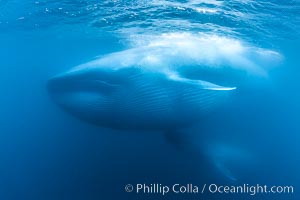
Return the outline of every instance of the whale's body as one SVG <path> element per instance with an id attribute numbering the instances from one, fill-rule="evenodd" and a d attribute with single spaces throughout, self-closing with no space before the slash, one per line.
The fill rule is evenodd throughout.
<path id="1" fill-rule="evenodd" d="M 165 74 L 151 71 L 134 67 L 130 68 L 113 69 L 97 67 L 90 69 L 83 68 L 82 69 L 60 75 L 51 79 L 48 86 L 51 95 L 56 103 L 69 112 L 83 120 L 105 127 L 117 129 L 148 130 L 158 130 L 167 131 L 185 127 L 193 124 L 200 120 L 205 114 L 215 108 L 226 99 L 227 95 L 232 92 L 233 88 L 219 86 L 205 81 L 197 80 L 192 80 L 176 77 L 171 77 Z"/>
<path id="2" fill-rule="evenodd" d="M 190 142 L 186 143 L 185 135 L 179 134 L 178 130 L 198 123 L 210 112 L 224 103 L 228 97 L 248 75 L 258 75 L 266 77 L 266 69 L 281 59 L 280 55 L 275 52 L 245 45 L 237 40 L 213 36 L 198 37 L 188 34 L 178 35 L 170 34 L 152 42 L 148 45 L 134 48 L 107 55 L 76 67 L 68 71 L 51 78 L 48 83 L 49 94 L 56 103 L 62 108 L 73 115 L 83 120 L 100 126 L 114 129 L 147 131 L 154 130 L 165 132 L 169 141 L 179 147 L 194 149 Z M 208 152 L 210 159 L 219 171 L 231 180 L 237 180 L 226 165 L 228 160 L 236 160 L 237 156 L 231 151 L 224 155 L 224 147 L 214 152 L 209 147 L 202 152 Z"/>
<path id="3" fill-rule="evenodd" d="M 224 102 L 229 94 L 233 92 L 237 83 L 242 80 L 245 74 L 265 74 L 264 64 L 277 58 L 279 54 L 271 51 L 247 46 L 236 40 L 214 36 L 205 36 L 199 37 L 187 34 L 171 34 L 162 36 L 146 45 L 110 54 L 83 64 L 50 79 L 48 89 L 53 100 L 65 110 L 83 120 L 105 127 L 117 129 L 172 130 L 189 126 L 198 122 L 201 118 Z"/>

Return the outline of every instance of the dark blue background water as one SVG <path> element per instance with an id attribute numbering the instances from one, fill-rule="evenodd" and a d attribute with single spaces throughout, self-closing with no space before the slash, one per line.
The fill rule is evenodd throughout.
<path id="1" fill-rule="evenodd" d="M 168 143 L 162 133 L 148 133 L 113 131 L 87 124 L 63 112 L 50 100 L 45 87 L 48 78 L 75 65 L 88 61 L 95 56 L 125 49 L 128 45 L 124 35 L 128 35 L 135 26 L 125 24 L 132 18 L 114 18 L 108 26 L 93 21 L 120 13 L 113 8 L 123 9 L 126 2 L 119 2 L 118 6 L 109 2 L 85 1 L 63 2 L 41 1 L 36 8 L 34 1 L 23 3 L 16 2 L 0 1 L 1 8 L 0 23 L 0 89 L 1 93 L 0 104 L 0 199 L 6 200 L 23 199 L 137 199 L 155 199 L 166 198 L 175 199 L 171 194 L 166 197 L 158 195 L 137 195 L 124 192 L 124 186 L 129 183 L 160 183 L 170 185 L 175 183 L 200 185 L 206 183 L 233 184 L 212 167 L 210 162 L 193 152 L 180 150 Z M 279 194 L 257 195 L 252 199 L 299 199 L 300 161 L 300 129 L 299 54 L 300 50 L 299 29 L 296 25 L 299 17 L 299 1 L 288 1 L 289 5 L 279 5 L 274 9 L 267 6 L 256 7 L 257 14 L 270 12 L 274 16 L 279 17 L 270 22 L 253 24 L 256 20 L 249 21 L 241 20 L 241 25 L 234 25 L 236 17 L 228 15 L 228 19 L 220 22 L 219 17 L 211 16 L 206 18 L 177 12 L 179 10 L 166 9 L 170 16 L 154 17 L 144 30 L 144 24 L 136 24 L 140 29 L 133 33 L 141 34 L 147 30 L 151 33 L 167 31 L 151 24 L 155 20 L 174 18 L 178 20 L 186 18 L 200 24 L 206 21 L 228 27 L 241 29 L 237 35 L 248 41 L 263 47 L 273 47 L 285 56 L 282 65 L 270 72 L 270 81 L 263 85 L 258 82 L 252 87 L 239 90 L 229 105 L 210 116 L 196 128 L 188 130 L 194 141 L 199 139 L 199 145 L 215 141 L 225 144 L 243 147 L 254 154 L 253 163 L 248 167 L 235 169 L 239 179 L 237 183 L 277 185 L 294 185 L 294 195 Z M 193 195 L 185 194 L 174 197 L 180 199 L 247 199 L 250 195 Z M 47 16 L 44 12 L 45 8 L 52 9 L 62 7 L 78 15 L 78 10 L 94 4 L 98 6 L 95 12 L 86 11 L 81 16 L 72 18 L 65 13 L 53 13 Z M 233 2 L 222 8 L 225 16 L 230 7 L 236 10 L 247 9 L 250 4 Z M 140 1 L 138 6 L 129 5 L 136 13 L 148 11 Z M 187 30 L 184 24 L 173 27 L 174 31 Z M 203 29 L 207 32 L 212 31 L 199 26 L 190 28 L 190 32 Z M 226 29 L 222 34 L 227 35 Z M 25 16 L 24 20 L 19 18 Z"/>

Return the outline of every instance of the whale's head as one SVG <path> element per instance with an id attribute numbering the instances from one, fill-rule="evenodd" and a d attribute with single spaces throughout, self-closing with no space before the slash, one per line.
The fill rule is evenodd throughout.
<path id="1" fill-rule="evenodd" d="M 114 94 L 128 83 L 125 78 L 120 78 L 121 72 L 110 68 L 98 68 L 96 69 L 82 69 L 73 71 L 69 71 L 55 76 L 49 80 L 47 86 L 49 94 L 53 101 L 66 111 L 76 116 L 85 120 L 94 121 L 95 119 L 99 120 L 104 120 L 104 116 L 109 117 L 110 113 L 108 112 L 108 108 L 111 107 L 114 101 Z"/>

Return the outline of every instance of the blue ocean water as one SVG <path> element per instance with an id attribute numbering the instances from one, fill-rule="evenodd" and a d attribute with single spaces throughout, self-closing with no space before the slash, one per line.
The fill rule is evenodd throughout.
<path id="1" fill-rule="evenodd" d="M 300 96 L 299 89 L 300 15 L 300 2 L 296 0 L 277 1 L 273 0 L 231 0 L 227 1 L 215 0 L 168 0 L 136 1 L 126 0 L 104 1 L 82 0 L 70 1 L 40 0 L 13 1 L 0 0 L 0 82 L 0 171 L 0 200 L 37 199 L 161 199 L 276 199 L 299 199 L 300 137 Z M 89 61 L 101 55 L 147 45 L 153 41 L 165 44 L 173 43 L 172 37 L 195 43 L 194 38 L 204 37 L 205 42 L 211 35 L 215 43 L 200 43 L 208 46 L 198 48 L 213 50 L 200 61 L 214 60 L 212 63 L 222 62 L 223 56 L 229 56 L 236 65 L 240 64 L 238 56 L 214 53 L 214 49 L 227 52 L 236 52 L 228 43 L 237 42 L 238 50 L 268 52 L 281 58 L 263 65 L 264 75 L 251 75 L 237 91 L 228 104 L 209 115 L 200 124 L 186 131 L 186 138 L 191 138 L 194 149 L 180 149 L 168 142 L 163 134 L 159 132 L 122 131 L 106 129 L 81 121 L 58 108 L 50 99 L 46 87 L 49 78 L 72 67 Z M 160 194 L 140 194 L 126 193 L 124 189 L 125 185 L 138 183 L 171 185 L 176 183 L 200 185 L 213 183 L 225 185 L 247 184 L 276 185 L 281 186 L 290 185 L 294 187 L 294 194 L 258 194 L 252 197 L 247 194 L 186 194 L 161 196 Z M 221 173 L 223 166 L 213 166 L 213 162 L 200 155 L 203 148 L 223 161 L 237 180 L 233 181 Z M 173 61 L 169 63 L 177 63 L 182 61 Z"/>

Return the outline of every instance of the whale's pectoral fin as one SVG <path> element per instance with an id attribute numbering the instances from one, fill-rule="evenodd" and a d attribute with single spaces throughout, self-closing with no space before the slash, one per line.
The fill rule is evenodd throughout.
<path id="1" fill-rule="evenodd" d="M 205 157 L 201 157 L 203 156 L 203 152 L 201 151 L 201 147 L 199 147 L 199 144 L 194 141 L 193 142 L 193 137 L 188 137 L 190 136 L 186 134 L 177 130 L 169 130 L 164 132 L 166 134 L 164 134 L 168 143 L 169 143 L 173 146 L 179 151 L 187 153 L 191 156 L 197 157 L 197 159 L 205 158 Z M 227 164 L 228 158 L 226 157 L 220 156 L 212 151 L 210 155 L 206 155 L 206 161 L 210 161 L 210 162 L 215 168 L 217 172 L 231 181 L 237 181 L 237 179 Z"/>
<path id="2" fill-rule="evenodd" d="M 231 181 L 237 181 L 237 179 L 233 174 L 224 161 L 221 160 L 217 158 L 212 158 L 213 163 L 218 171 Z"/>
<path id="3" fill-rule="evenodd" d="M 238 181 L 237 176 L 239 172 L 235 170 L 243 169 L 244 165 L 248 165 L 250 159 L 246 152 L 242 151 L 241 149 L 226 145 L 214 145 L 207 149 L 203 148 L 203 146 L 198 143 L 194 136 L 187 133 L 171 129 L 173 130 L 168 130 L 163 133 L 165 137 L 167 142 L 181 152 L 188 153 L 189 156 L 192 156 L 198 159 L 202 159 L 209 163 L 215 173 L 228 180 L 232 182 Z"/>
<path id="4" fill-rule="evenodd" d="M 249 172 L 252 166 L 255 165 L 255 157 L 253 157 L 252 153 L 248 152 L 244 148 L 227 144 L 215 144 L 206 149 L 206 157 L 207 157 L 212 160 L 212 165 L 214 165 L 217 172 L 218 172 L 231 181 L 238 181 L 238 179 L 242 178 L 242 173 L 245 169 L 249 169 Z"/>
<path id="5" fill-rule="evenodd" d="M 215 84 L 205 81 L 199 80 L 190 80 L 190 84 L 193 84 L 197 85 L 203 89 L 207 90 L 222 91 L 229 91 L 234 90 L 237 88 L 235 87 L 230 87 L 222 86 Z"/>
<path id="6" fill-rule="evenodd" d="M 190 79 L 181 77 L 175 73 L 169 73 L 168 75 L 169 79 L 175 81 L 175 82 L 179 82 L 184 83 L 191 86 L 195 86 L 199 88 L 199 89 L 212 90 L 227 91 L 234 90 L 237 88 L 235 87 L 230 87 L 222 86 L 206 81 L 202 80 Z"/>

